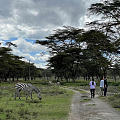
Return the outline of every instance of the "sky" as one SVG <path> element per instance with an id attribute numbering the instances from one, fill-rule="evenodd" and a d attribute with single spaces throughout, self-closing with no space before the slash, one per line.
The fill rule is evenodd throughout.
<path id="1" fill-rule="evenodd" d="M 5 46 L 6 41 L 7 42 L 11 42 L 17 45 L 17 47 L 12 47 L 13 50 L 12 53 L 19 56 L 24 56 L 23 60 L 28 61 L 30 60 L 30 62 L 35 64 L 36 67 L 41 68 L 46 68 L 47 61 L 50 57 L 49 53 L 49 49 L 44 46 L 37 44 L 35 44 L 35 40 L 43 40 L 48 36 L 53 33 L 53 30 L 60 28 L 63 26 L 70 26 L 74 27 L 85 28 L 85 24 L 86 22 L 90 22 L 93 18 L 89 17 L 87 9 L 89 8 L 92 3 L 96 3 L 100 0 L 0 0 L 0 40 L 1 46 Z"/>

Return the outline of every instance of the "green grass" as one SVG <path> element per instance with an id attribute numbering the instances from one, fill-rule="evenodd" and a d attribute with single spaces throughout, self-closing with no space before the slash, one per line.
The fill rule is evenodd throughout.
<path id="1" fill-rule="evenodd" d="M 85 86 L 89 85 L 89 81 L 81 80 L 78 81 L 74 82 L 76 83 L 72 82 L 62 84 L 65 86 L 69 86 L 67 87 L 72 86 L 74 87 L 79 86 Z"/>
<path id="2" fill-rule="evenodd" d="M 14 87 L 13 89 L 14 83 L 10 83 L 4 82 L 6 83 L 0 83 L 0 120 L 27 120 L 67 120 L 70 109 L 71 100 L 73 92 L 72 92 L 69 90 L 61 88 L 57 86 L 46 86 L 48 85 L 44 82 L 42 82 L 40 81 L 40 84 L 38 80 L 34 81 L 35 86 L 37 86 L 41 89 L 42 97 L 43 97 L 42 101 L 39 101 L 37 98 L 36 94 L 32 95 L 34 96 L 34 100 L 33 101 L 29 99 L 26 102 L 24 94 L 22 92 L 22 100 L 14 100 Z M 81 80 L 82 81 L 78 81 L 75 83 L 64 83 L 63 85 L 67 87 L 71 87 L 78 91 L 85 96 L 86 92 L 81 90 L 82 89 L 89 90 L 89 81 L 85 81 Z M 117 96 L 103 97 L 99 97 L 102 99 L 109 102 L 114 107 L 120 109 L 120 97 L 119 95 Z M 116 86 L 118 85 L 118 83 L 112 84 L 114 83 L 109 83 L 108 92 L 113 92 L 120 91 L 120 86 Z M 84 98 L 83 96 L 80 102 L 86 102 L 90 101 L 90 98 L 86 98 L 86 95 Z M 97 92 L 99 92 L 100 88 L 99 89 L 99 84 L 97 84 L 96 91 Z"/>
<path id="3" fill-rule="evenodd" d="M 119 81 L 115 82 L 113 81 L 109 81 L 108 84 L 110 86 L 120 86 L 120 82 Z"/>
<path id="4" fill-rule="evenodd" d="M 71 99 L 73 92 L 69 90 L 62 89 L 56 86 L 46 86 L 40 85 L 42 96 L 42 101 L 40 101 L 38 100 L 36 95 L 34 94 L 33 96 L 34 100 L 30 100 L 30 99 L 26 101 L 25 98 L 24 94 L 22 94 L 21 100 L 14 100 L 14 92 L 13 85 L 9 85 L 9 87 L 4 89 L 0 89 L 0 120 L 8 120 L 6 119 L 13 120 L 67 120 L 69 111 L 70 109 Z M 37 83 L 36 85 L 39 87 L 39 86 Z"/>
<path id="5" fill-rule="evenodd" d="M 119 95 L 115 95 L 111 96 L 108 97 L 108 102 L 115 108 L 119 109 L 120 111 L 120 93 Z"/>
<path id="6" fill-rule="evenodd" d="M 85 106 L 95 106 L 97 104 L 88 104 Z"/>
<path id="7" fill-rule="evenodd" d="M 81 99 L 80 102 L 88 102 L 92 100 L 89 98 L 83 98 L 85 99 Z"/>

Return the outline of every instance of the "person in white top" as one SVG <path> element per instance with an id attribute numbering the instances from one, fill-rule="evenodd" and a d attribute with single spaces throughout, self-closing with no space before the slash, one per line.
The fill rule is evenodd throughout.
<path id="1" fill-rule="evenodd" d="M 103 97 L 104 91 L 104 76 L 100 81 L 100 86 L 101 94 Z"/>
<path id="2" fill-rule="evenodd" d="M 95 88 L 96 84 L 94 80 L 94 79 L 93 77 L 89 84 L 90 86 L 90 88 L 91 98 L 94 98 L 95 96 Z"/>

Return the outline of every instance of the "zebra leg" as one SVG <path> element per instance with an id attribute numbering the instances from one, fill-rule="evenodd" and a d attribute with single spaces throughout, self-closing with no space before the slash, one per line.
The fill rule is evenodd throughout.
<path id="1" fill-rule="evenodd" d="M 30 96 L 33 101 L 32 95 L 32 92 L 30 92 Z"/>
<path id="2" fill-rule="evenodd" d="M 15 99 L 16 101 L 16 96 L 17 98 L 18 96 L 21 101 L 20 96 L 20 90 L 17 89 L 15 92 Z"/>
<path id="3" fill-rule="evenodd" d="M 28 100 L 28 95 L 26 95 L 26 100 Z"/>
<path id="4" fill-rule="evenodd" d="M 30 95 L 31 99 L 32 99 L 32 92 L 28 90 L 26 90 L 26 101 Z"/>
<path id="5" fill-rule="evenodd" d="M 20 91 L 18 91 L 18 96 L 20 101 L 21 100 L 20 95 Z"/>
<path id="6" fill-rule="evenodd" d="M 14 98 L 16 101 L 17 94 L 15 90 L 15 94 Z"/>
<path id="7" fill-rule="evenodd" d="M 28 100 L 28 96 L 29 96 L 28 92 L 26 92 L 26 100 Z"/>

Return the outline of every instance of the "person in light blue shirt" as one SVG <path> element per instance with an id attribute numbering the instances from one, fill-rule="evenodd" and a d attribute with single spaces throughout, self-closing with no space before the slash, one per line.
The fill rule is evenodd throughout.
<path id="1" fill-rule="evenodd" d="M 100 86 L 101 94 L 103 97 L 104 91 L 104 76 L 100 81 Z"/>
<path id="2" fill-rule="evenodd" d="M 96 84 L 94 80 L 94 79 L 93 77 L 89 84 L 90 86 L 90 88 L 91 98 L 94 98 L 95 96 L 95 88 Z"/>

